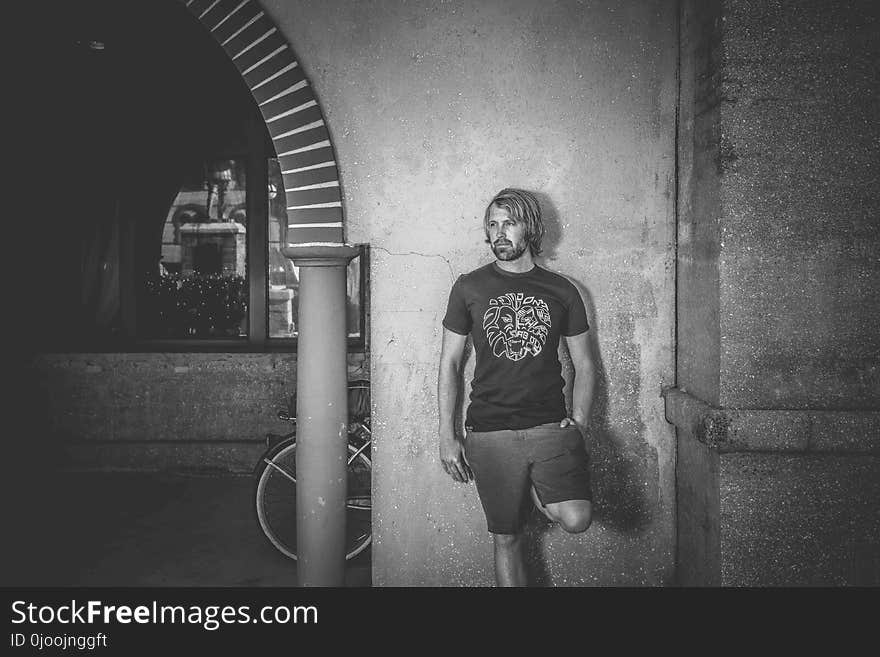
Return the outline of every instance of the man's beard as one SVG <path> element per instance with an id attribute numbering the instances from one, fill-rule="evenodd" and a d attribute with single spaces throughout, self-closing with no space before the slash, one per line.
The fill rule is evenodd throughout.
<path id="1" fill-rule="evenodd" d="M 527 243 L 523 241 L 518 244 L 508 244 L 500 246 L 496 243 L 492 243 L 491 247 L 494 254 L 497 259 L 503 261 L 512 261 L 521 257 L 524 253 L 527 247 Z"/>

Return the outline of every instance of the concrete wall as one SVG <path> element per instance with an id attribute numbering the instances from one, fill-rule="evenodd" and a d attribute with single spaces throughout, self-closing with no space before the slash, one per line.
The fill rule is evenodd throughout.
<path id="1" fill-rule="evenodd" d="M 880 423 L 880 339 L 876 330 L 880 307 L 875 291 L 880 280 L 876 215 L 880 202 L 875 182 L 878 138 L 876 66 L 880 37 L 870 2 L 822 3 L 730 0 L 682 2 L 678 300 L 678 389 L 667 397 L 667 415 L 678 425 L 678 564 L 681 583 L 741 585 L 812 584 L 876 584 L 880 577 L 875 483 L 880 477 L 878 430 Z"/>
<path id="2" fill-rule="evenodd" d="M 723 190 L 721 293 L 727 312 L 721 313 L 722 355 L 721 404 L 743 408 L 877 409 L 880 404 L 880 297 L 875 293 L 880 286 L 880 189 L 877 184 L 879 131 L 877 62 L 880 55 L 880 25 L 876 18 L 876 1 L 846 0 L 830 3 L 731 0 L 724 3 L 724 62 L 721 159 Z"/>
<path id="3" fill-rule="evenodd" d="M 32 447 L 39 458 L 67 468 L 252 472 L 265 446 L 265 433 L 287 434 L 291 425 L 276 418 L 276 409 L 285 408 L 296 387 L 296 354 L 163 353 L 41 354 L 32 362 L 30 383 L 34 397 L 43 401 L 29 424 L 39 423 L 42 444 Z M 363 378 L 370 368 L 362 352 L 349 354 L 349 378 Z"/>
<path id="4" fill-rule="evenodd" d="M 722 455 L 720 459 L 720 524 L 721 582 L 726 586 L 834 586 L 849 585 L 880 586 L 880 523 L 876 503 L 880 496 L 880 469 L 877 458 L 856 454 L 768 454 L 740 453 Z"/>
<path id="5" fill-rule="evenodd" d="M 870 409 L 880 403 L 880 335 L 874 329 L 880 302 L 872 292 L 880 283 L 879 225 L 874 221 L 880 198 L 875 182 L 878 126 L 876 94 L 877 22 L 868 20 L 870 2 L 821 3 L 720 1 L 682 3 L 681 96 L 679 149 L 678 298 L 678 385 L 711 404 L 744 408 Z"/>
<path id="6" fill-rule="evenodd" d="M 269 1 L 262 3 L 295 47 L 322 103 L 336 148 L 345 201 L 348 241 L 371 243 L 373 425 L 375 434 L 374 581 L 376 585 L 487 585 L 493 583 L 491 545 L 474 486 L 454 485 L 437 462 L 436 384 L 442 313 L 454 277 L 489 261 L 480 219 L 485 204 L 502 186 L 519 185 L 538 192 L 550 219 L 546 267 L 569 274 L 580 286 L 590 313 L 600 374 L 596 411 L 588 441 L 593 454 L 598 518 L 586 535 L 575 537 L 534 527 L 530 534 L 536 581 L 549 584 L 664 584 L 671 580 L 674 537 L 674 451 L 670 427 L 664 422 L 660 387 L 672 382 L 674 139 L 676 27 L 674 5 L 663 1 L 541 2 L 533 0 L 471 2 Z"/>

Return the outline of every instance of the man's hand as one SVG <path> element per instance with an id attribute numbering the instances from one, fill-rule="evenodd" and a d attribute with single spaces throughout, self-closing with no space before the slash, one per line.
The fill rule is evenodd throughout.
<path id="1" fill-rule="evenodd" d="M 595 382 L 595 368 L 587 331 L 583 333 L 565 338 L 567 347 L 574 367 L 575 373 L 572 389 L 571 414 L 560 422 L 560 427 L 563 428 L 575 424 L 580 431 L 582 436 L 586 437 L 586 431 L 589 420 L 593 402 Z"/>
<path id="2" fill-rule="evenodd" d="M 466 483 L 473 479 L 473 474 L 467 462 L 460 442 L 454 439 L 440 439 L 440 457 L 443 468 L 455 481 Z"/>
<path id="3" fill-rule="evenodd" d="M 582 435 L 586 435 L 586 421 L 579 421 L 573 418 L 569 417 L 565 417 L 560 422 L 559 428 L 565 428 L 572 425 L 576 427 L 580 431 Z"/>

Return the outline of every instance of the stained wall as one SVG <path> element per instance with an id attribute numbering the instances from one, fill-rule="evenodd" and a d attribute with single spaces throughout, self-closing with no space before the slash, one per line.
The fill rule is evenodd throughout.
<path id="1" fill-rule="evenodd" d="M 269 1 L 263 5 L 295 47 L 322 103 L 337 153 L 349 241 L 371 243 L 371 352 L 375 472 L 374 489 L 374 584 L 379 585 L 488 585 L 493 582 L 491 544 L 474 486 L 454 485 L 438 462 L 436 385 L 442 318 L 449 289 L 457 276 L 491 260 L 481 232 L 481 213 L 492 195 L 504 186 L 520 186 L 538 193 L 549 219 L 549 237 L 543 265 L 570 276 L 580 288 L 590 315 L 592 344 L 599 367 L 598 397 L 587 440 L 593 456 L 597 519 L 587 534 L 575 537 L 537 525 L 528 528 L 532 568 L 537 584 L 662 584 L 671 581 L 674 507 L 672 431 L 664 419 L 660 389 L 672 376 L 674 144 L 676 39 L 675 7 L 668 2 L 489 1 L 485 2 Z M 474 370 L 472 357 L 466 367 L 465 382 Z"/>

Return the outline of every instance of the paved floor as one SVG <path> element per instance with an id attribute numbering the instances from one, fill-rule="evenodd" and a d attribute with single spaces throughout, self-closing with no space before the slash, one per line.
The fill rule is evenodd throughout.
<path id="1" fill-rule="evenodd" d="M 257 586 L 297 586 L 296 562 L 281 555 L 262 536 L 253 507 L 253 479 L 249 476 L 119 472 L 115 473 L 65 473 L 52 478 L 52 483 L 32 479 L 7 515 L 3 586 Z M 371 586 L 371 555 L 369 549 L 347 564 L 345 586 Z"/>

